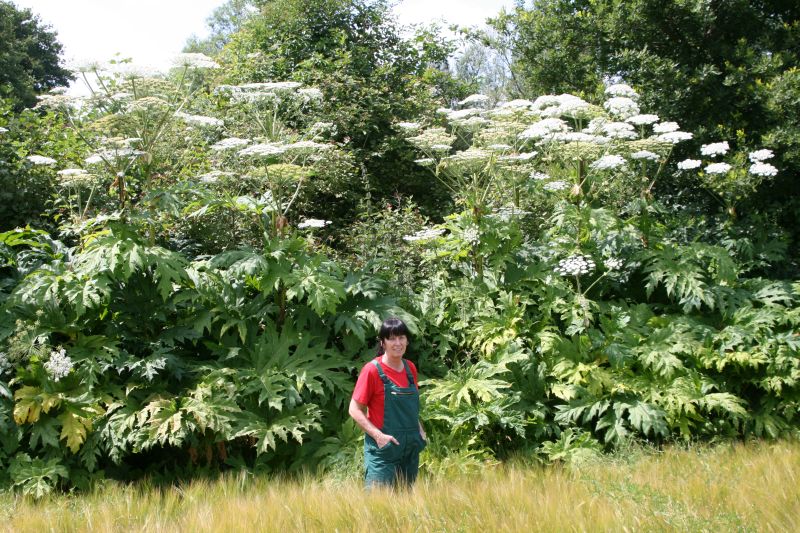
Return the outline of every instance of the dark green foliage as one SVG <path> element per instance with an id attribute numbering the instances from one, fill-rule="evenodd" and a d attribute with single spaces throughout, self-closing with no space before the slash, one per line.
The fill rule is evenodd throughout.
<path id="1" fill-rule="evenodd" d="M 10 98 L 17 112 L 24 107 L 32 107 L 36 102 L 36 95 L 55 87 L 66 86 L 73 77 L 71 73 L 59 65 L 59 57 L 62 47 L 57 40 L 54 32 L 49 31 L 49 27 L 43 26 L 38 18 L 28 9 L 18 9 L 13 3 L 3 0 L 0 4 L 0 98 Z"/>

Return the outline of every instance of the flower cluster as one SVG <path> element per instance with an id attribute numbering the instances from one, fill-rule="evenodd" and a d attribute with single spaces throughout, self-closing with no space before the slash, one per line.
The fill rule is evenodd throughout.
<path id="1" fill-rule="evenodd" d="M 730 164 L 722 162 L 718 163 L 714 163 L 710 164 L 705 167 L 705 172 L 709 174 L 724 174 L 730 171 L 732 167 Z"/>
<path id="2" fill-rule="evenodd" d="M 318 219 L 305 219 L 299 223 L 297 227 L 300 229 L 313 228 L 323 228 L 331 223 L 331 221 Z"/>
<path id="3" fill-rule="evenodd" d="M 596 170 L 608 170 L 617 168 L 625 165 L 626 163 L 624 158 L 618 155 L 606 155 L 595 161 L 589 166 Z"/>
<path id="4" fill-rule="evenodd" d="M 777 168 L 770 164 L 761 162 L 756 162 L 749 167 L 749 173 L 757 176 L 766 177 L 771 177 L 776 176 L 778 172 Z"/>
<path id="5" fill-rule="evenodd" d="M 95 176 L 83 169 L 73 168 L 69 168 L 58 171 L 59 179 L 60 183 L 65 186 L 73 186 L 78 187 L 87 185 L 91 183 L 95 180 Z"/>
<path id="6" fill-rule="evenodd" d="M 701 154 L 707 156 L 713 157 L 719 155 L 725 155 L 729 150 L 729 144 L 726 140 L 722 142 L 712 143 L 705 145 L 701 145 Z"/>
<path id="7" fill-rule="evenodd" d="M 440 236 L 444 233 L 444 229 L 433 228 L 429 228 L 417 232 L 411 235 L 403 236 L 403 240 L 407 242 L 427 241 L 436 238 Z"/>
<path id="8" fill-rule="evenodd" d="M 182 53 L 177 55 L 173 59 L 173 64 L 178 67 L 184 67 L 203 68 L 216 69 L 220 67 L 215 61 L 206 55 L 201 53 Z"/>
<path id="9" fill-rule="evenodd" d="M 218 151 L 222 151 L 230 149 L 237 148 L 248 145 L 251 141 L 249 139 L 245 139 L 234 137 L 223 139 L 214 144 L 210 146 L 211 150 Z"/>
<path id="10" fill-rule="evenodd" d="M 38 165 L 49 166 L 54 164 L 58 161 L 49 157 L 33 154 L 35 155 L 30 155 L 26 158 L 30 163 L 34 165 Z"/>
<path id="11" fill-rule="evenodd" d="M 611 271 L 615 271 L 621 269 L 624 264 L 623 260 L 616 258 L 609 258 L 604 261 L 604 265 L 607 270 Z"/>
<path id="12" fill-rule="evenodd" d="M 13 366 L 9 360 L 7 354 L 4 352 L 0 352 L 0 375 L 5 373 L 13 367 Z"/>
<path id="13" fill-rule="evenodd" d="M 181 112 L 178 112 L 174 115 L 190 125 L 205 127 L 224 127 L 224 121 L 216 118 L 198 115 L 193 115 Z"/>
<path id="14" fill-rule="evenodd" d="M 595 268 L 595 263 L 589 256 L 585 256 L 580 254 L 576 254 L 565 259 L 560 260 L 555 270 L 560 276 L 577 276 L 591 273 Z"/>
<path id="15" fill-rule="evenodd" d="M 677 168 L 680 170 L 690 170 L 695 169 L 700 167 L 702 163 L 700 160 L 687 159 L 682 161 L 677 164 Z"/>
<path id="16" fill-rule="evenodd" d="M 57 351 L 52 351 L 49 360 L 43 365 L 50 378 L 57 382 L 62 378 L 67 376 L 73 368 L 73 363 L 70 357 L 66 353 L 66 349 L 61 348 Z"/>

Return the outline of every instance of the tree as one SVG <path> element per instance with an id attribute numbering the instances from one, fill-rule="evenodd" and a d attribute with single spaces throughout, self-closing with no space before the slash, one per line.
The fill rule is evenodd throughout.
<path id="1" fill-rule="evenodd" d="M 231 65 L 230 80 L 236 83 L 292 80 L 320 88 L 325 96 L 324 120 L 335 123 L 338 141 L 345 143 L 363 167 L 346 185 L 379 201 L 397 193 L 414 196 L 422 207 L 432 213 L 446 196 L 443 191 L 432 190 L 428 174 L 413 163 L 412 153 L 397 136 L 394 123 L 414 118 L 454 99 L 465 96 L 467 87 L 453 79 L 446 70 L 447 60 L 452 50 L 450 43 L 439 37 L 435 29 L 424 28 L 411 38 L 402 37 L 400 29 L 390 16 L 389 5 L 385 0 L 274 0 L 263 5 L 261 13 L 249 20 L 221 55 L 222 62 Z M 316 199 L 319 203 L 336 204 L 339 200 L 333 196 Z M 355 205 L 341 206 L 352 214 Z"/>
<path id="2" fill-rule="evenodd" d="M 206 37 L 201 39 L 194 35 L 189 38 L 184 48 L 184 52 L 199 52 L 211 55 L 216 55 L 229 43 L 232 36 L 239 31 L 250 17 L 259 12 L 260 6 L 264 4 L 266 0 L 228 0 L 227 2 L 216 8 L 205 21 L 210 34 Z"/>
<path id="3" fill-rule="evenodd" d="M 35 105 L 36 95 L 55 87 L 67 85 L 73 78 L 70 72 L 59 65 L 59 56 L 62 51 L 62 45 L 57 41 L 55 32 L 50 31 L 29 9 L 19 9 L 7 1 L 0 1 L 0 95 L 13 99 L 17 110 Z"/>

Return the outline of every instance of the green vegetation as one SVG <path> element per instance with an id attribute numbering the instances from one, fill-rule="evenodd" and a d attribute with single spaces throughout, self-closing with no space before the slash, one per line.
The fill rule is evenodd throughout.
<path id="1" fill-rule="evenodd" d="M 216 57 L 184 53 L 168 74 L 143 73 L 124 61 L 82 69 L 94 92 L 79 101 L 59 93 L 43 94 L 36 109 L 17 113 L 7 101 L 0 108 L 0 174 L 8 183 L 0 250 L 0 487 L 39 498 L 58 490 L 96 490 L 111 480 L 173 482 L 225 473 L 229 480 L 278 473 L 332 474 L 359 470 L 361 435 L 345 413 L 356 370 L 371 357 L 375 329 L 388 314 L 402 316 L 414 333 L 409 353 L 423 377 L 423 418 L 432 440 L 424 464 L 434 486 L 444 472 L 484 467 L 519 456 L 575 466 L 643 442 L 656 445 L 797 437 L 800 426 L 800 292 L 792 231 L 757 198 L 776 180 L 795 175 L 779 154 L 744 133 L 691 145 L 696 135 L 678 125 L 686 117 L 662 114 L 652 89 L 610 82 L 591 96 L 531 94 L 507 102 L 465 91 L 476 80 L 459 80 L 440 68 L 451 49 L 432 29 L 405 38 L 387 16 L 386 2 L 277 0 L 243 17 L 244 2 L 216 15 L 232 23 Z M 787 73 L 771 106 L 791 110 L 797 88 Z M 609 515 L 598 523 L 659 526 L 657 522 Z M 781 131 L 791 138 L 793 122 L 785 121 Z M 667 505 L 660 492 L 651 505 Z"/>

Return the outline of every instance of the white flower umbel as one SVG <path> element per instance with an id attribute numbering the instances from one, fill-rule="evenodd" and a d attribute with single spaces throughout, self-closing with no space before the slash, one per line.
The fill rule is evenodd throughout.
<path id="1" fill-rule="evenodd" d="M 762 149 L 749 153 L 748 156 L 749 160 L 753 163 L 764 161 L 771 158 L 775 156 L 774 155 L 773 151 L 768 149 Z"/>
<path id="2" fill-rule="evenodd" d="M 482 107 L 487 107 L 489 103 L 490 99 L 488 96 L 481 94 L 473 94 L 458 102 L 459 105 L 463 107 L 471 106 Z"/>
<path id="3" fill-rule="evenodd" d="M 639 96 L 637 92 L 633 88 L 626 84 L 620 84 L 615 84 L 608 86 L 605 90 L 605 95 L 612 97 L 624 97 L 636 100 Z"/>
<path id="4" fill-rule="evenodd" d="M 315 141 L 300 141 L 282 146 L 286 152 L 295 155 L 305 155 L 312 154 L 328 150 L 332 148 L 333 145 L 314 142 Z"/>
<path id="5" fill-rule="evenodd" d="M 215 170 L 201 175 L 196 178 L 203 183 L 213 184 L 218 182 L 220 177 L 225 177 L 235 175 L 231 172 L 227 172 L 218 170 Z"/>
<path id="6" fill-rule="evenodd" d="M 656 161 L 660 159 L 659 155 L 653 152 L 645 150 L 641 150 L 631 154 L 631 159 L 642 160 L 647 160 Z"/>
<path id="7" fill-rule="evenodd" d="M 660 120 L 658 116 L 654 114 L 639 114 L 627 118 L 626 122 L 639 126 L 647 125 L 656 123 Z"/>
<path id="8" fill-rule="evenodd" d="M 767 163 L 760 162 L 756 162 L 749 167 L 749 173 L 757 176 L 766 177 L 773 177 L 778 173 L 778 169 L 772 165 Z"/>
<path id="9" fill-rule="evenodd" d="M 491 214 L 488 215 L 489 217 L 498 219 L 504 222 L 508 222 L 515 217 L 519 217 L 531 214 L 531 212 L 519 209 L 512 206 L 504 206 L 494 210 Z"/>
<path id="10" fill-rule="evenodd" d="M 177 112 L 174 116 L 181 119 L 188 124 L 205 127 L 224 127 L 224 122 L 223 120 L 212 117 L 197 115 L 193 115 L 181 112 Z"/>
<path id="11" fill-rule="evenodd" d="M 0 134 L 7 133 L 9 131 L 8 129 L 4 127 L 0 127 Z"/>
<path id="12" fill-rule="evenodd" d="M 31 164 L 36 165 L 50 166 L 58 162 L 54 159 L 49 157 L 33 154 L 35 155 L 30 155 L 26 158 Z"/>
<path id="13" fill-rule="evenodd" d="M 444 229 L 433 228 L 429 228 L 417 232 L 411 235 L 407 235 L 403 236 L 403 240 L 407 242 L 411 242 L 426 241 L 436 238 L 440 236 L 444 233 Z"/>
<path id="14" fill-rule="evenodd" d="M 297 227 L 300 229 L 306 229 L 310 228 L 314 229 L 319 228 L 323 228 L 332 222 L 328 220 L 316 219 L 305 219 L 299 223 Z"/>
<path id="15" fill-rule="evenodd" d="M 403 132 L 415 132 L 421 130 L 421 124 L 414 122 L 400 122 L 394 125 L 399 130 Z"/>
<path id="16" fill-rule="evenodd" d="M 436 162 L 436 160 L 432 158 L 422 158 L 420 159 L 414 160 L 415 163 L 421 166 L 426 167 L 434 165 Z"/>
<path id="17" fill-rule="evenodd" d="M 215 61 L 206 55 L 201 53 L 183 53 L 176 55 L 173 59 L 173 64 L 177 67 L 203 68 L 216 69 L 221 67 Z"/>
<path id="18" fill-rule="evenodd" d="M 589 166 L 596 170 L 608 170 L 618 168 L 626 165 L 626 161 L 622 156 L 616 155 L 606 155 L 595 161 Z"/>
<path id="19" fill-rule="evenodd" d="M 613 97 L 606 101 L 603 106 L 610 114 L 623 120 L 635 115 L 638 115 L 640 111 L 638 104 L 633 99 L 625 97 Z"/>
<path id="20" fill-rule="evenodd" d="M 470 226 L 463 231 L 462 235 L 462 239 L 467 242 L 473 245 L 477 245 L 480 241 L 480 233 L 479 229 L 475 226 Z"/>
<path id="21" fill-rule="evenodd" d="M 302 97 L 304 101 L 309 102 L 319 102 L 323 100 L 323 94 L 321 90 L 313 87 L 303 88 L 297 90 L 297 94 Z"/>
<path id="22" fill-rule="evenodd" d="M 285 151 L 285 146 L 268 143 L 262 143 L 260 144 L 252 145 L 238 152 L 238 156 L 253 156 L 262 157 L 277 156 L 283 154 Z"/>
<path id="23" fill-rule="evenodd" d="M 534 180 L 538 180 L 542 181 L 544 180 L 548 180 L 551 178 L 548 174 L 541 172 L 537 171 L 533 171 L 530 175 L 530 178 Z"/>
<path id="24" fill-rule="evenodd" d="M 638 136 L 633 125 L 626 122 L 609 122 L 602 125 L 602 130 L 606 136 L 612 139 L 625 139 L 627 140 L 636 139 Z"/>
<path id="25" fill-rule="evenodd" d="M 8 358 L 7 354 L 4 352 L 0 352 L 0 375 L 5 373 L 12 368 L 12 365 Z"/>
<path id="26" fill-rule="evenodd" d="M 533 107 L 533 102 L 523 99 L 516 99 L 511 101 L 502 103 L 498 105 L 499 108 L 518 109 L 525 109 Z"/>
<path id="27" fill-rule="evenodd" d="M 567 132 L 571 130 L 565 121 L 557 118 L 547 118 L 533 124 L 521 133 L 519 134 L 519 138 L 536 140 L 552 138 L 557 133 Z"/>
<path id="28" fill-rule="evenodd" d="M 688 132 L 678 131 L 671 131 L 673 132 L 664 133 L 657 136 L 656 140 L 672 144 L 677 144 L 680 142 L 692 139 L 694 134 Z"/>
<path id="29" fill-rule="evenodd" d="M 722 162 L 718 163 L 714 163 L 707 165 L 704 169 L 706 173 L 711 174 L 724 174 L 730 171 L 732 167 L 730 164 Z"/>
<path id="30" fill-rule="evenodd" d="M 604 265 L 607 270 L 611 271 L 615 271 L 621 269 L 624 264 L 623 260 L 616 258 L 609 258 L 604 261 Z"/>
<path id="31" fill-rule="evenodd" d="M 249 139 L 245 139 L 233 137 L 224 139 L 210 146 L 210 149 L 214 151 L 222 151 L 240 147 L 248 145 L 251 141 Z"/>
<path id="32" fill-rule="evenodd" d="M 577 254 L 565 259 L 560 260 L 555 270 L 561 276 L 578 276 L 591 273 L 595 268 L 595 263 L 590 257 L 578 254 Z"/>
<path id="33" fill-rule="evenodd" d="M 543 188 L 548 191 L 552 192 L 566 190 L 571 186 L 567 182 L 560 180 L 555 180 L 557 181 L 552 181 L 544 184 Z"/>
<path id="34" fill-rule="evenodd" d="M 68 375 L 74 366 L 72 360 L 66 353 L 65 349 L 61 348 L 57 351 L 52 351 L 49 359 L 44 365 L 45 370 L 52 380 L 57 382 Z"/>
<path id="35" fill-rule="evenodd" d="M 690 170 L 695 169 L 700 167 L 702 163 L 700 160 L 687 159 L 682 161 L 677 164 L 677 168 L 680 170 Z"/>
<path id="36" fill-rule="evenodd" d="M 709 156 L 713 157 L 719 155 L 725 155 L 729 150 L 729 145 L 727 141 L 720 142 L 702 145 L 700 151 L 702 155 Z"/>
<path id="37" fill-rule="evenodd" d="M 659 134 L 672 132 L 677 131 L 681 128 L 680 127 L 677 122 L 662 122 L 653 126 L 653 132 Z"/>

